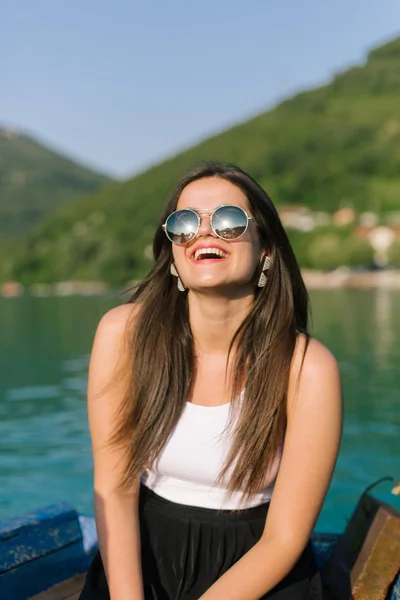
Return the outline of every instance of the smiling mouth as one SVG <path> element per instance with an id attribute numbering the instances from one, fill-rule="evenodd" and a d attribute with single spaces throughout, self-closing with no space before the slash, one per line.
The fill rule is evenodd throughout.
<path id="1" fill-rule="evenodd" d="M 220 260 L 225 258 L 229 255 L 218 248 L 201 248 L 196 250 L 192 257 L 196 262 L 206 260 L 216 260 L 214 259 Z"/>

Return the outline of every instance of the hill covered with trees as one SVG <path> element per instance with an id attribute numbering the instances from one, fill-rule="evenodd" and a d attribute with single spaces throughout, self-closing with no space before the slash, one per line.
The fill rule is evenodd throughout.
<path id="1" fill-rule="evenodd" d="M 3 271 L 4 275 L 25 283 L 70 280 L 101 280 L 119 284 L 142 277 L 151 265 L 149 246 L 162 207 L 175 183 L 188 168 L 207 158 L 236 163 L 249 172 L 267 190 L 279 209 L 295 205 L 331 214 L 346 207 L 353 210 L 357 218 L 362 213 L 374 214 L 380 223 L 400 208 L 400 37 L 370 52 L 364 65 L 354 67 L 335 76 L 328 85 L 296 95 L 273 109 L 219 134 L 125 182 L 112 184 L 78 202 L 70 203 L 40 225 L 21 247 Z M 318 267 L 314 260 L 320 250 L 316 240 L 317 232 L 329 239 L 322 246 L 328 254 L 348 243 L 351 260 L 341 253 L 342 264 L 364 262 L 369 259 L 366 243 L 357 244 L 352 237 L 352 226 L 333 230 L 329 224 L 316 229 L 311 233 L 294 232 L 292 237 L 295 249 L 303 266 Z"/>
<path id="2" fill-rule="evenodd" d="M 4 127 L 0 127 L 0 239 L 9 238 L 28 231 L 38 223 L 62 206 L 75 199 L 85 194 L 97 191 L 109 179 L 104 176 L 80 165 L 51 150 L 31 137 Z"/>

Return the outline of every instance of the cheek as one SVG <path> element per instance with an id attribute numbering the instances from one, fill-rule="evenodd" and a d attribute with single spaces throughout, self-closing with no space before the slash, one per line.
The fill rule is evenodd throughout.
<path id="1" fill-rule="evenodd" d="M 241 275 L 253 275 L 257 269 L 260 262 L 260 259 L 262 252 L 261 246 L 256 242 L 252 241 L 249 243 L 245 243 L 237 254 L 235 258 L 235 262 L 236 268 L 240 270 Z"/>
<path id="2" fill-rule="evenodd" d="M 260 258 L 262 254 L 262 246 L 261 241 L 258 235 L 254 234 L 250 237 L 249 241 L 251 246 L 250 254 L 252 258 L 252 263 L 253 261 L 254 265 L 258 265 Z"/>
<path id="3" fill-rule="evenodd" d="M 251 257 L 251 269 L 253 273 L 256 271 L 260 263 L 261 249 L 259 248 L 253 248 L 253 251 Z"/>
<path id="4" fill-rule="evenodd" d="M 173 261 L 175 264 L 178 270 L 179 270 L 179 265 L 183 265 L 183 263 L 185 256 L 185 248 L 174 245 L 172 247 L 172 253 Z"/>
<path id="5" fill-rule="evenodd" d="M 263 254 L 263 248 L 261 244 L 259 239 L 257 238 L 252 245 L 251 256 L 251 269 L 253 273 L 254 274 L 257 270 L 259 267 L 261 258 Z"/>

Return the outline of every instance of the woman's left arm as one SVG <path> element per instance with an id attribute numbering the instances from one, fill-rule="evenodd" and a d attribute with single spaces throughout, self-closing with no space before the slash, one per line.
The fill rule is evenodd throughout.
<path id="1" fill-rule="evenodd" d="M 321 509 L 333 474 L 339 450 L 342 428 L 342 396 L 339 370 L 335 358 L 324 346 L 311 338 L 301 367 L 304 344 L 304 337 L 300 335 L 294 358 L 289 385 L 287 410 L 288 420 L 281 462 L 270 505 L 263 534 L 258 542 L 202 595 L 200 600 L 257 600 L 277 585 L 294 567 L 309 540 Z"/>

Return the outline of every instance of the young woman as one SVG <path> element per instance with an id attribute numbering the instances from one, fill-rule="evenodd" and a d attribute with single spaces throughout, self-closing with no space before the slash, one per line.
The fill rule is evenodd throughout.
<path id="1" fill-rule="evenodd" d="M 237 167 L 208 162 L 188 174 L 178 185 L 156 231 L 154 241 L 155 265 L 134 293 L 130 303 L 107 312 L 98 326 L 89 369 L 88 410 L 94 460 L 95 515 L 100 546 L 88 572 L 80 600 L 256 600 L 262 598 L 285 600 L 322 599 L 321 583 L 309 539 L 329 486 L 338 453 L 342 426 L 341 386 L 337 363 L 329 351 L 307 333 L 307 294 L 293 251 L 270 198 L 250 176 Z"/>

